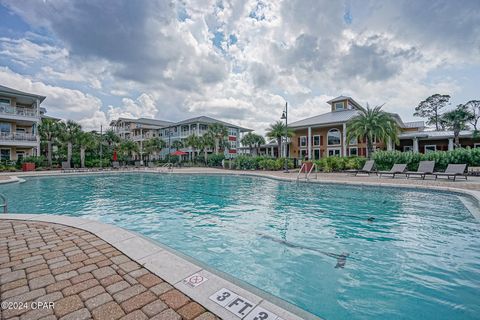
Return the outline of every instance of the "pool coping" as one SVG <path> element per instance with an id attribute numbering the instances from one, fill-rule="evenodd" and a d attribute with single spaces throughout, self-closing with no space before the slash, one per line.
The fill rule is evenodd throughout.
<path id="1" fill-rule="evenodd" d="M 306 311 L 240 280 L 213 269 L 193 258 L 180 253 L 169 247 L 137 233 L 117 226 L 85 218 L 44 214 L 8 214 L 0 214 L 0 220 L 15 220 L 44 222 L 64 225 L 88 231 L 116 248 L 131 259 L 169 283 L 174 287 L 200 304 L 215 315 L 223 319 L 230 320 L 248 319 L 257 307 L 263 308 L 278 316 L 277 320 L 320 320 L 322 319 Z M 209 298 L 217 292 L 224 288 L 253 303 L 254 307 L 242 318 L 238 317 L 222 306 L 216 303 Z M 185 280 L 197 274 L 202 276 L 208 280 L 193 288 L 186 284 Z"/>
<path id="2" fill-rule="evenodd" d="M 253 176 L 274 179 L 272 180 L 303 183 L 332 184 L 360 186 L 365 186 L 386 187 L 423 190 L 435 190 L 460 194 L 467 196 L 476 202 L 476 205 L 468 205 L 462 201 L 467 208 L 477 220 L 480 220 L 480 191 L 456 187 L 432 185 L 405 184 L 384 182 L 366 181 L 343 181 L 331 179 L 312 180 L 300 179 L 289 177 L 283 177 L 274 175 L 267 172 L 259 171 L 233 170 L 210 168 L 206 171 L 201 170 L 206 168 L 200 168 L 196 171 L 175 171 L 169 172 L 146 168 L 123 170 L 109 170 L 97 171 L 75 172 L 49 171 L 42 171 L 22 172 L 21 177 L 44 177 L 53 176 L 84 175 L 108 174 L 143 173 L 166 174 L 203 174 L 245 176 Z M 5 181 L 0 180 L 0 184 L 5 183 L 21 182 L 25 181 L 17 176 L 10 176 L 11 180 Z"/>

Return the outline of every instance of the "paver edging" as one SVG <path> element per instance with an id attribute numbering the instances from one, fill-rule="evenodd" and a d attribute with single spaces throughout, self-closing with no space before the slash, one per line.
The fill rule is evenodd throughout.
<path id="1" fill-rule="evenodd" d="M 171 248 L 134 232 L 126 230 L 120 227 L 83 218 L 41 214 L 0 214 L 0 219 L 11 220 L 19 220 L 43 222 L 68 226 L 84 230 L 89 232 L 116 248 L 129 258 L 148 270 L 171 284 L 175 288 L 199 303 L 210 312 L 223 319 L 239 320 L 240 318 L 234 315 L 222 307 L 209 300 L 210 296 L 222 288 L 226 288 L 243 296 L 259 305 L 267 305 L 283 319 L 294 320 L 319 320 L 320 318 L 248 284 L 240 280 L 211 268 L 195 259 L 182 254 Z M 171 283 L 168 274 L 159 274 L 154 265 L 149 265 L 149 259 L 160 253 L 172 258 L 179 262 L 188 266 L 184 273 L 184 277 L 176 277 L 175 283 Z M 135 238 L 158 248 L 154 251 L 150 251 L 143 257 L 139 259 L 131 256 L 125 249 L 128 241 Z M 201 285 L 193 289 L 183 284 L 183 279 L 195 273 L 206 274 L 208 279 L 208 287 L 200 293 Z M 132 234 L 132 237 L 117 241 L 103 238 L 103 232 L 113 232 L 117 234 L 123 233 Z M 169 268 L 178 268 L 178 265 L 173 265 Z M 135 247 L 137 251 L 144 248 Z M 167 262 L 162 259 L 162 263 Z"/>

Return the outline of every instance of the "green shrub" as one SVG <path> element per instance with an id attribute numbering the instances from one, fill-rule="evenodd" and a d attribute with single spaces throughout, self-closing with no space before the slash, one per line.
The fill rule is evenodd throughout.
<path id="1" fill-rule="evenodd" d="M 232 162 L 232 168 L 239 170 L 280 170 L 284 168 L 285 164 L 285 158 L 280 158 L 278 159 L 260 156 L 255 157 L 251 156 L 242 155 L 236 157 Z M 291 170 L 294 166 L 293 160 L 289 159 L 288 162 L 288 166 Z"/>
<path id="2" fill-rule="evenodd" d="M 217 167 L 222 165 L 222 160 L 226 159 L 225 158 L 224 154 L 209 154 L 207 160 L 208 158 L 207 162 L 209 167 Z"/>
<path id="3" fill-rule="evenodd" d="M 333 172 L 351 169 L 357 169 L 362 168 L 366 160 L 366 158 L 353 156 L 349 157 L 343 157 L 333 156 L 331 157 L 325 157 L 318 160 L 314 160 L 315 165 L 316 164 L 320 171 L 327 172 Z"/>
<path id="4" fill-rule="evenodd" d="M 36 168 L 39 168 L 45 166 L 46 162 L 46 158 L 43 156 L 30 156 L 23 158 L 20 162 L 20 164 L 27 163 L 34 163 Z"/>
<path id="5" fill-rule="evenodd" d="M 454 164 L 464 163 L 470 166 L 480 166 L 480 148 L 460 148 L 450 151 L 441 151 L 431 152 L 424 154 L 412 152 L 388 151 L 376 151 L 373 155 L 373 161 L 374 159 L 378 170 L 388 170 L 396 163 L 406 163 L 408 170 L 417 170 L 420 161 L 435 161 L 435 170 L 441 171 L 446 169 L 447 165 L 451 163 Z"/>

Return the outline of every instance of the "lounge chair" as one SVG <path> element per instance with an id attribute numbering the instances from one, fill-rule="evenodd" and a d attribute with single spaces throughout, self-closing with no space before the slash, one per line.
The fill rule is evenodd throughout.
<path id="1" fill-rule="evenodd" d="M 112 164 L 112 168 L 115 169 L 120 169 L 120 165 L 118 161 L 113 161 Z"/>
<path id="2" fill-rule="evenodd" d="M 392 168 L 388 171 L 379 171 L 378 173 L 382 178 L 382 175 L 391 175 L 393 179 L 394 177 L 395 179 L 395 175 L 399 174 L 403 174 L 405 173 L 407 164 L 394 164 Z"/>
<path id="3" fill-rule="evenodd" d="M 362 169 L 356 170 L 347 170 L 348 173 L 354 173 L 356 177 L 359 173 L 362 173 L 370 175 L 370 173 L 374 173 L 377 174 L 376 170 L 374 170 L 375 164 L 374 160 L 369 160 L 367 161 L 366 161 Z"/>
<path id="4" fill-rule="evenodd" d="M 433 174 L 435 165 L 435 161 L 420 161 L 417 171 L 409 171 L 405 172 L 407 179 L 411 176 L 419 176 L 424 180 L 426 175 L 428 174 L 429 175 Z"/>
<path id="5" fill-rule="evenodd" d="M 466 181 L 467 179 L 467 175 L 465 174 L 466 164 L 448 164 L 447 168 L 446 168 L 445 172 L 434 172 L 435 178 L 436 180 L 439 176 L 442 177 L 447 177 L 447 179 L 450 179 L 452 176 L 454 181 L 457 179 L 455 178 L 460 176 L 465 178 Z"/>

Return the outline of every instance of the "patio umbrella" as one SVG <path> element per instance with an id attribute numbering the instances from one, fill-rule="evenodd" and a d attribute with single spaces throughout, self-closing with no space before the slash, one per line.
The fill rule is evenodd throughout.
<path id="1" fill-rule="evenodd" d="M 183 151 L 178 150 L 172 153 L 171 154 L 171 155 L 180 156 L 184 155 L 188 155 L 188 154 L 187 152 L 183 152 Z"/>
<path id="2" fill-rule="evenodd" d="M 113 161 L 117 161 L 118 159 L 117 153 L 115 149 L 113 155 Z"/>

